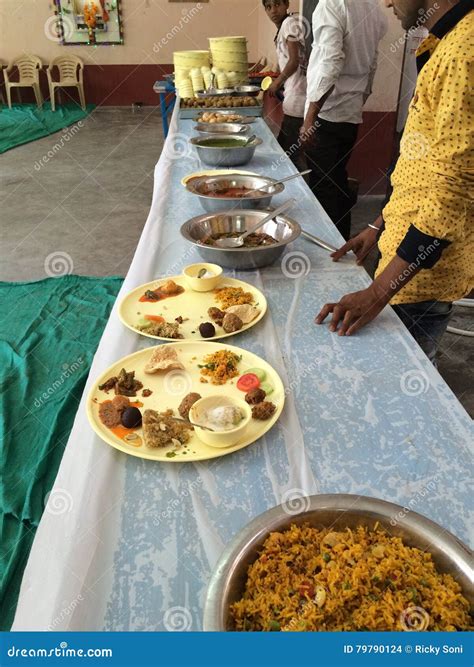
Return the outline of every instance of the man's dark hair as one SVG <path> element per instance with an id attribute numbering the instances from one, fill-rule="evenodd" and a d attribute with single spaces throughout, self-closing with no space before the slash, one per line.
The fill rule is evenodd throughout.
<path id="1" fill-rule="evenodd" d="M 265 8 L 265 6 L 269 0 L 262 0 L 262 4 Z M 280 2 L 283 2 L 289 5 L 289 0 L 280 0 Z"/>

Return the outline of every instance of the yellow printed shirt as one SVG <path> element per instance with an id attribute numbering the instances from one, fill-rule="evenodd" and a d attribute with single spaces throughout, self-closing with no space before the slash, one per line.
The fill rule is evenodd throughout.
<path id="1" fill-rule="evenodd" d="M 381 259 L 377 272 L 378 276 L 394 257 L 410 229 L 434 238 L 435 246 L 441 242 L 444 247 L 439 260 L 430 268 L 423 269 L 391 300 L 392 304 L 411 303 L 434 300 L 451 302 L 466 295 L 474 288 L 474 11 L 470 11 L 440 40 L 431 34 L 421 45 L 418 53 L 431 50 L 431 56 L 419 75 L 400 147 L 400 156 L 392 176 L 393 193 L 383 212 L 385 227 L 379 241 Z M 429 244 L 418 248 L 423 259 L 434 250 Z"/>

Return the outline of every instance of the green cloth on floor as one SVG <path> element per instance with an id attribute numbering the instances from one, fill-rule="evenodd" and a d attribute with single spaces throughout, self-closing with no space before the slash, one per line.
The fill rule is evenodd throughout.
<path id="1" fill-rule="evenodd" d="M 0 283 L 0 430 L 0 630 L 8 630 L 13 620 L 22 577 L 35 532 L 44 509 L 45 501 L 55 479 L 97 346 L 122 282 L 120 277 L 95 278 L 68 275 L 34 282 Z"/>
<path id="2" fill-rule="evenodd" d="M 56 150 L 66 145 L 80 128 L 80 125 L 75 128 L 71 127 L 83 119 L 94 109 L 96 105 L 87 105 L 85 112 L 77 105 L 71 104 L 56 106 L 56 111 L 52 111 L 49 103 L 44 103 L 42 108 L 38 109 L 36 105 L 30 104 L 14 104 L 10 110 L 7 106 L 0 106 L 0 154 L 19 145 L 24 144 L 63 130 L 62 134 L 57 140 L 51 150 L 57 145 Z"/>

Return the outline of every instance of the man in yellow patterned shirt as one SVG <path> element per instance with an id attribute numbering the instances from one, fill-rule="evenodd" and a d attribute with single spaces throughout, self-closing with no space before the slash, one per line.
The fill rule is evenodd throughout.
<path id="1" fill-rule="evenodd" d="M 433 4 L 428 0 L 385 0 L 402 22 L 405 30 L 424 23 L 431 33 L 417 51 L 418 80 L 401 143 L 400 156 L 392 177 L 393 192 L 379 219 L 332 255 L 336 261 L 350 250 L 355 251 L 359 264 L 378 240 L 381 257 L 375 280 L 368 289 L 346 295 L 338 303 L 326 304 L 316 318 L 318 325 L 332 312 L 330 329 L 342 335 L 350 335 L 375 318 L 387 303 L 391 304 L 427 354 L 433 358 L 440 339 L 446 328 L 454 301 L 468 294 L 474 288 L 474 19 L 473 0 L 438 0 Z"/>

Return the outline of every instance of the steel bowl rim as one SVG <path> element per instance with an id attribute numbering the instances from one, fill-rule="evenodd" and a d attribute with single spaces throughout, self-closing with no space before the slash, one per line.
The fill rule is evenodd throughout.
<path id="1" fill-rule="evenodd" d="M 191 225 L 206 221 L 207 219 L 221 215 L 247 215 L 253 213 L 268 215 L 272 211 L 264 211 L 256 209 L 239 209 L 227 210 L 223 209 L 222 211 L 217 211 L 213 213 L 207 213 L 187 220 L 180 228 L 180 233 L 187 241 L 200 248 L 204 248 L 211 251 L 236 253 L 266 251 L 288 245 L 299 237 L 301 233 L 301 227 L 298 222 L 287 216 L 283 215 L 277 216 L 277 219 L 282 219 L 287 222 L 292 230 L 291 235 L 286 239 L 270 245 L 265 246 L 230 248 L 222 248 L 214 246 L 207 246 L 191 238 L 186 232 Z"/>
<path id="2" fill-rule="evenodd" d="M 234 139 L 245 138 L 243 137 L 238 137 L 232 134 L 211 134 L 203 138 L 201 137 L 193 137 L 189 139 L 189 142 L 198 149 L 200 148 L 208 150 L 229 151 L 233 150 L 254 149 L 263 143 L 263 141 L 260 137 L 256 137 L 252 142 L 246 145 L 229 147 L 200 145 L 198 141 L 205 141 L 213 139 L 226 139 L 224 138 Z"/>
<path id="3" fill-rule="evenodd" d="M 192 182 L 186 182 L 186 189 L 192 194 L 204 199 L 217 200 L 224 202 L 236 202 L 237 198 L 227 197 L 218 197 L 201 193 L 197 191 L 192 178 Z M 283 192 L 285 188 L 284 183 L 280 183 L 275 186 L 275 191 L 271 193 L 264 193 L 252 195 L 251 197 L 247 197 L 239 198 L 247 201 L 264 199 L 269 197 L 271 198 Z M 269 177 L 261 176 L 254 176 L 242 174 L 235 174 L 236 177 L 240 176 L 243 178 L 259 178 L 268 182 L 268 186 L 278 181 Z M 200 177 L 196 177 L 196 181 L 201 182 L 206 181 L 207 178 L 216 179 L 222 178 L 222 179 L 226 178 L 225 174 L 208 177 L 204 176 Z"/>
<path id="4" fill-rule="evenodd" d="M 235 88 L 228 88 L 224 89 L 216 89 L 215 92 L 209 92 L 205 90 L 195 90 L 195 96 L 199 99 L 204 99 L 207 97 L 216 97 L 233 96 L 235 92 Z"/>
<path id="5" fill-rule="evenodd" d="M 233 114 L 241 116 L 241 120 L 234 122 L 241 124 L 250 124 L 258 118 L 255 116 L 246 116 L 242 114 L 235 113 L 231 108 L 228 109 L 224 108 L 221 109 L 212 109 L 213 112 L 220 113 L 224 115 L 229 115 Z M 207 122 L 205 121 L 199 121 L 199 115 L 192 118 L 196 122 Z M 203 109 L 202 112 L 209 111 L 208 109 Z M 246 120 L 250 118 L 252 120 Z"/>
<path id="6" fill-rule="evenodd" d="M 248 523 L 232 538 L 223 551 L 209 580 L 204 604 L 203 621 L 203 629 L 207 631 L 217 631 L 227 629 L 219 627 L 218 616 L 214 600 L 222 600 L 224 591 L 244 553 L 248 550 L 249 545 L 261 543 L 272 531 L 283 530 L 283 522 L 286 521 L 289 528 L 292 518 L 296 519 L 317 510 L 348 511 L 352 510 L 360 512 L 362 517 L 372 518 L 376 521 L 382 519 L 387 520 L 402 511 L 406 515 L 397 521 L 397 525 L 413 532 L 417 532 L 431 544 L 437 543 L 449 559 L 459 567 L 460 561 L 464 567 L 463 572 L 472 579 L 472 568 L 471 564 L 472 551 L 456 536 L 429 518 L 412 510 L 407 515 L 401 505 L 375 497 L 352 494 L 321 494 L 306 497 L 310 504 L 306 510 L 296 515 L 289 515 L 281 504 L 263 512 Z"/>
<path id="7" fill-rule="evenodd" d="M 242 135 L 249 131 L 249 124 L 239 122 L 223 123 L 215 123 L 215 124 L 197 121 L 193 129 L 198 132 L 208 135 L 212 135 L 214 130 L 216 136 L 221 136 L 226 134 L 224 130 L 219 131 L 215 131 L 215 125 L 219 125 L 228 129 L 229 136 Z M 229 131 L 229 127 L 239 128 L 237 131 L 237 129 L 233 132 Z"/>
<path id="8" fill-rule="evenodd" d="M 248 92 L 248 93 L 255 92 L 261 92 L 261 88 L 257 85 L 253 84 L 243 84 L 241 85 L 235 86 L 234 89 L 237 92 L 243 92 L 241 93 Z M 252 89 L 250 90 L 244 90 L 242 89 Z"/>

